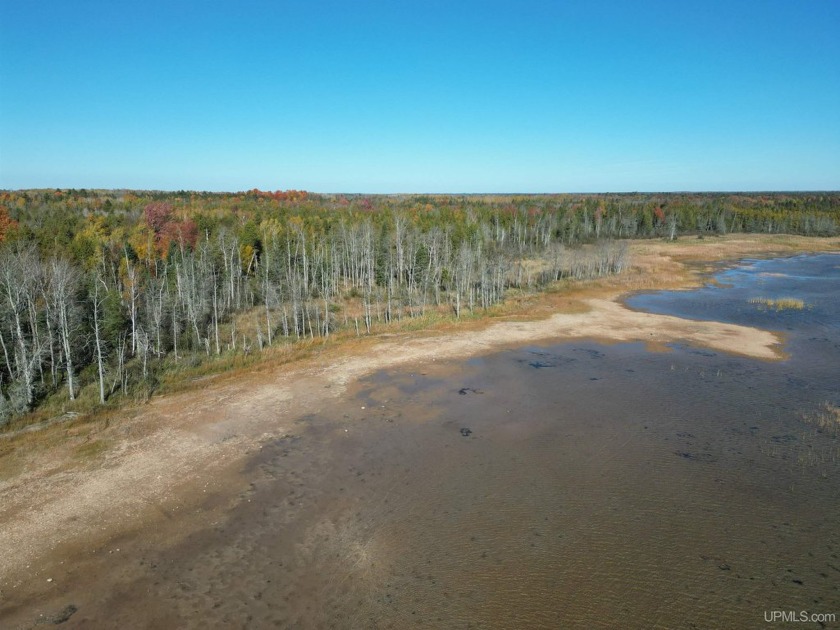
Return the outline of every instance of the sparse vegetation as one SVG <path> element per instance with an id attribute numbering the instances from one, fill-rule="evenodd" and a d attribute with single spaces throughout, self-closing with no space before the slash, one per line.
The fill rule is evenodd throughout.
<path id="1" fill-rule="evenodd" d="M 820 431 L 830 436 L 840 438 L 840 408 L 826 401 L 816 412 L 809 414 L 804 414 L 802 417 L 803 421 L 816 427 Z"/>
<path id="2" fill-rule="evenodd" d="M 802 471 L 809 471 L 823 478 L 828 478 L 837 474 L 840 461 L 840 408 L 826 401 L 815 410 L 800 413 L 798 417 L 804 427 L 798 431 L 772 437 L 763 441 L 759 449 L 769 457 L 786 460 Z"/>
<path id="3" fill-rule="evenodd" d="M 750 299 L 748 303 L 756 305 L 763 310 L 783 311 L 790 310 L 802 310 L 806 308 L 806 304 L 803 300 L 796 298 L 783 298 L 775 299 L 760 297 Z"/>
<path id="4" fill-rule="evenodd" d="M 102 440 L 94 439 L 83 444 L 76 448 L 75 453 L 76 457 L 83 460 L 87 460 L 94 459 L 106 452 L 108 447 L 107 443 Z"/>

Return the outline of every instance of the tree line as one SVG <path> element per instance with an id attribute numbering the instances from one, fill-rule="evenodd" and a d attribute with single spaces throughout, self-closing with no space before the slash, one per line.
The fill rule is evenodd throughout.
<path id="1" fill-rule="evenodd" d="M 743 231 L 780 231 L 828 235 L 838 234 L 839 195 L 714 196 L 698 195 L 418 196 L 361 196 L 315 195 L 301 191 L 236 193 L 41 190 L 3 192 L 0 202 L 0 426 L 36 408 L 49 398 L 72 402 L 82 395 L 102 405 L 114 396 L 149 396 L 166 371 L 229 353 L 249 354 L 279 344 L 330 336 L 340 329 L 368 335 L 375 324 L 446 311 L 458 316 L 500 303 L 510 289 L 534 290 L 563 278 L 591 278 L 621 271 L 628 264 L 622 239 Z"/>

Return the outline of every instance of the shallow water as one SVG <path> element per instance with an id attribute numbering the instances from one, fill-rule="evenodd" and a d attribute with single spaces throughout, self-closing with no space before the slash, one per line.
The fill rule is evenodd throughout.
<path id="1" fill-rule="evenodd" d="M 360 383 L 352 396 L 319 415 L 301 419 L 296 436 L 268 444 L 245 470 L 250 484 L 229 520 L 189 538 L 175 549 L 147 551 L 140 576 L 108 591 L 95 611 L 79 611 L 67 625 L 107 619 L 111 627 L 458 628 L 677 628 L 766 627 L 764 615 L 778 609 L 840 614 L 840 450 L 837 439 L 808 422 L 826 401 L 840 406 L 839 256 L 813 256 L 751 262 L 718 275 L 721 285 L 695 291 L 635 296 L 630 306 L 700 319 L 712 318 L 786 331 L 789 360 L 762 362 L 685 346 L 654 354 L 640 344 L 605 345 L 583 342 L 515 349 L 456 364 L 430 364 L 421 370 L 374 374 Z M 775 312 L 749 303 L 751 297 L 804 299 L 805 310 Z"/>

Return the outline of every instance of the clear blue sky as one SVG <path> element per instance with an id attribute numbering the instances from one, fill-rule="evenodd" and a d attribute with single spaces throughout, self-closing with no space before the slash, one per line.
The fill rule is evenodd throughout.
<path id="1" fill-rule="evenodd" d="M 529 192 L 717 190 L 840 190 L 840 0 L 555 1 L 513 0 L 250 1 L 114 0 L 0 0 L 0 188 L 57 187 L 228 190 L 297 188 L 320 192 Z"/>

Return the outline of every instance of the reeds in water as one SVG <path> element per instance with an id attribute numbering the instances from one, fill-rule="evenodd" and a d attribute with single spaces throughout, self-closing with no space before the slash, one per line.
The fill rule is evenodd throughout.
<path id="1" fill-rule="evenodd" d="M 778 311 L 791 310 L 802 310 L 807 306 L 803 300 L 796 298 L 786 298 L 774 299 L 761 297 L 759 298 L 753 298 L 749 300 L 749 303 L 758 305 L 761 309 Z"/>

